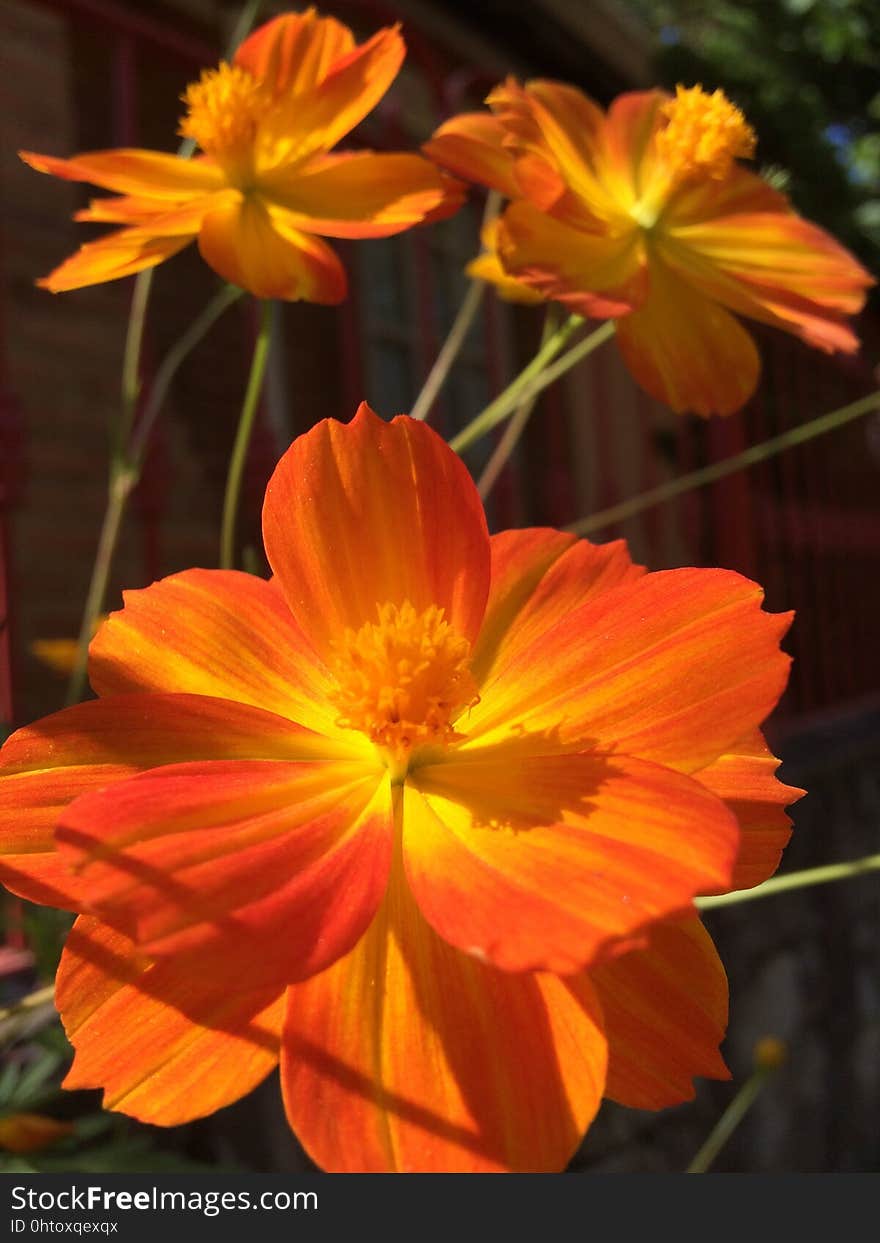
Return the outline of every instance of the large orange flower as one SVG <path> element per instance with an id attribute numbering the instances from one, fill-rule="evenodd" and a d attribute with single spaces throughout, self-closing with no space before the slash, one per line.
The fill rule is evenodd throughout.
<path id="1" fill-rule="evenodd" d="M 496 281 L 509 296 L 511 278 L 583 315 L 615 318 L 618 344 L 633 375 L 648 392 L 675 410 L 708 414 L 734 412 L 750 397 L 757 383 L 760 361 L 753 340 L 729 311 L 779 327 L 826 351 L 854 352 L 859 343 L 844 320 L 861 309 L 871 277 L 830 235 L 796 215 L 787 199 L 736 161 L 753 155 L 755 134 L 723 93 L 679 88 L 674 99 L 659 91 L 628 93 L 615 100 L 606 114 L 573 86 L 539 80 L 522 87 L 511 80 L 488 95 L 492 113 L 463 114 L 442 125 L 425 149 L 431 157 L 461 176 L 489 185 L 514 200 L 505 212 L 477 275 Z"/>
<path id="2" fill-rule="evenodd" d="M 547 528 L 488 534 L 478 494 L 462 463 L 432 430 L 403 416 L 385 424 L 364 406 L 349 425 L 327 420 L 293 443 L 270 480 L 263 513 L 271 582 L 234 571 L 190 570 L 129 594 L 92 641 L 90 675 L 99 697 L 15 733 L 1 751 L 2 878 L 15 893 L 80 912 L 58 972 L 56 1000 L 76 1054 L 67 1087 L 104 1087 L 106 1105 L 158 1124 L 177 1124 L 238 1099 L 280 1062 L 288 1118 L 314 1159 L 327 1170 L 556 1170 L 566 1165 L 604 1095 L 653 1110 L 690 1097 L 692 1075 L 725 1076 L 718 1048 L 727 1021 L 725 972 L 693 909 L 693 896 L 756 884 L 774 871 L 789 831 L 783 806 L 797 794 L 778 783 L 759 728 L 785 684 L 788 661 L 778 647 L 789 617 L 762 612 L 760 588 L 732 572 L 694 568 L 646 574 L 617 542 L 599 547 Z"/>
<path id="3" fill-rule="evenodd" d="M 231 65 L 223 62 L 187 88 L 180 133 L 194 140 L 204 153 L 189 162 L 168 154 L 136 149 L 91 152 L 64 159 L 24 152 L 21 157 L 38 171 L 107 188 L 122 196 L 95 200 L 75 218 L 125 226 L 101 240 L 87 244 L 40 283 L 55 293 L 126 276 L 164 261 L 196 238 L 204 260 L 227 280 L 261 297 L 336 303 L 346 297 L 346 274 L 337 256 L 320 236 L 347 238 L 385 237 L 455 209 L 460 201 L 458 185 L 416 154 L 380 154 L 370 151 L 328 154 L 380 101 L 399 71 L 406 50 L 398 28 L 386 28 L 358 47 L 347 26 L 309 11 L 278 16 L 255 31 L 238 49 Z"/>

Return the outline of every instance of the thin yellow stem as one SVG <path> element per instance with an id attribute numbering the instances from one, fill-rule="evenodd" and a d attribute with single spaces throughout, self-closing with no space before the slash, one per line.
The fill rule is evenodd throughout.
<path id="1" fill-rule="evenodd" d="M 497 397 L 449 442 L 451 448 L 459 454 L 515 411 L 524 399 L 530 396 L 534 382 L 547 365 L 554 359 L 583 321 L 578 315 L 570 316 L 540 349 L 532 360 L 501 394 Z"/>
<path id="2" fill-rule="evenodd" d="M 740 470 L 769 459 L 790 448 L 827 433 L 880 408 L 880 390 L 832 412 L 821 416 L 722 461 L 667 482 L 571 524 L 567 529 L 579 535 L 587 535 L 619 522 L 690 491 L 714 482 Z"/>
<path id="3" fill-rule="evenodd" d="M 228 472 L 223 511 L 220 553 L 220 568 L 233 568 L 235 563 L 235 534 L 242 479 L 262 390 L 271 341 L 275 302 L 265 300 L 262 304 L 260 323 L 245 394 Z"/>
<path id="4" fill-rule="evenodd" d="M 471 280 L 463 301 L 447 337 L 441 348 L 420 392 L 411 407 L 410 417 L 422 421 L 429 417 L 435 400 L 447 377 L 465 341 L 482 302 L 486 287 L 482 280 Z M 501 199 L 497 192 L 491 191 L 488 195 L 483 217 L 483 226 L 497 214 Z"/>
<path id="5" fill-rule="evenodd" d="M 697 898 L 695 902 L 699 909 L 704 910 L 733 905 L 807 887 L 849 879 L 880 869 L 880 855 L 872 855 L 854 861 L 811 868 L 774 877 L 752 888 L 719 895 Z"/>

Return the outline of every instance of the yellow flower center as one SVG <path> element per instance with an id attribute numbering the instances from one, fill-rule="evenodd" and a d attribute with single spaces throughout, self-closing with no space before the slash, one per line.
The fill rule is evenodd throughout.
<path id="1" fill-rule="evenodd" d="M 735 158 L 749 159 L 753 156 L 757 137 L 739 109 L 731 103 L 719 88 L 709 95 L 698 85 L 688 89 L 678 84 L 675 98 L 664 105 L 662 113 L 669 123 L 657 136 L 658 151 L 678 180 L 695 175 L 721 180 L 727 176 Z"/>
<path id="2" fill-rule="evenodd" d="M 187 108 L 187 115 L 180 120 L 179 134 L 194 140 L 200 148 L 230 170 L 242 170 L 250 165 L 258 122 L 265 114 L 269 102 L 264 86 L 246 70 L 223 61 L 216 69 L 204 70 L 198 82 L 191 83 L 181 97 Z"/>
<path id="3" fill-rule="evenodd" d="M 336 683 L 332 698 L 339 711 L 338 725 L 364 732 L 380 751 L 394 781 L 403 781 L 414 750 L 427 745 L 447 746 L 461 737 L 452 726 L 461 711 L 477 702 L 476 685 L 469 670 L 470 644 L 445 620 L 443 609 L 433 605 L 419 613 L 408 600 L 400 605 L 385 603 L 378 608 L 378 621 L 365 623 L 357 630 L 347 628 L 342 638 L 334 643 L 333 673 Z"/>

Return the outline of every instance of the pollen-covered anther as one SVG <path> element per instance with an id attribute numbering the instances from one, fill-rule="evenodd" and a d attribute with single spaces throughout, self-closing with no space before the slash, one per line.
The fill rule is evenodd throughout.
<path id="1" fill-rule="evenodd" d="M 363 732 L 395 764 L 405 761 L 418 746 L 449 744 L 462 736 L 453 728 L 456 718 L 479 698 L 469 669 L 470 645 L 445 619 L 443 609 L 433 605 L 420 612 L 407 600 L 400 605 L 388 602 L 378 608 L 378 621 L 365 623 L 357 630 L 349 628 L 336 643 L 333 669 L 336 685 L 332 697 L 339 711 L 338 725 Z"/>
<path id="2" fill-rule="evenodd" d="M 688 89 L 678 84 L 675 98 L 663 106 L 662 113 L 669 123 L 657 136 L 658 151 L 676 177 L 683 179 L 696 174 L 720 181 L 727 176 L 734 160 L 753 158 L 757 136 L 738 108 L 728 100 L 720 88 L 709 94 L 698 85 Z"/>
<path id="3" fill-rule="evenodd" d="M 215 69 L 203 70 L 199 81 L 190 84 L 181 97 L 188 110 L 180 122 L 179 133 L 195 141 L 202 150 L 222 163 L 238 163 L 248 158 L 253 147 L 258 123 L 270 104 L 264 86 L 244 68 L 224 62 Z"/>

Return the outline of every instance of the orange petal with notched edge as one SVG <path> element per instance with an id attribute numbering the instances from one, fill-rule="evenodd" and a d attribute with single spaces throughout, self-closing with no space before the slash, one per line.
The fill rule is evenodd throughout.
<path id="1" fill-rule="evenodd" d="M 219 986 L 209 972 L 183 971 L 173 962 L 151 965 L 126 937 L 89 916 L 78 918 L 67 939 L 56 979 L 56 1003 L 76 1057 L 63 1085 L 67 1089 L 103 1088 L 105 1108 L 120 1111 L 152 1124 L 172 1126 L 209 1114 L 244 1096 L 265 1078 L 277 1063 L 284 997 L 280 990 L 251 988 L 246 977 L 234 988 Z"/>
<path id="2" fill-rule="evenodd" d="M 191 760 L 226 759 L 296 760 L 331 753 L 331 744 L 285 719 L 255 707 L 199 695 L 158 693 L 148 696 L 126 694 L 73 706 L 16 731 L 0 749 L 0 879 L 10 890 L 32 901 L 68 909 L 82 909 L 85 901 L 82 879 L 56 851 L 54 833 L 62 809 L 82 794 L 112 785 L 143 769 Z"/>
<path id="3" fill-rule="evenodd" d="M 725 971 L 713 943 L 697 918 L 684 921 L 653 924 L 647 931 L 648 945 L 592 970 L 588 976 L 601 1001 L 609 1047 L 607 1096 L 627 1107 L 656 1110 L 694 1098 L 693 1076 L 722 1079 L 730 1077 L 718 1048 L 726 1030 L 728 993 Z"/>
<path id="4" fill-rule="evenodd" d="M 443 607 L 447 621 L 464 637 L 473 641 L 483 614 L 489 582 L 489 543 L 482 504 L 465 466 L 434 431 L 404 416 L 385 424 L 364 403 L 349 425 L 326 419 L 294 442 L 280 461 L 268 485 L 263 513 L 263 531 L 267 556 L 296 620 L 322 656 L 327 657 L 334 639 L 377 618 L 377 606 L 387 602 L 399 605 L 408 600 L 418 612 L 433 606 Z"/>
<path id="5" fill-rule="evenodd" d="M 421 911 L 441 937 L 507 971 L 547 970 L 565 976 L 627 949 L 650 921 L 687 910 L 695 894 L 728 886 L 738 843 L 737 823 L 723 803 L 690 778 L 631 757 L 595 755 L 523 756 L 500 748 L 492 761 L 459 758 L 412 771 L 405 790 L 403 844 L 407 875 Z"/>
<path id="6" fill-rule="evenodd" d="M 678 413 L 691 412 L 705 416 L 712 414 L 729 414 L 740 408 L 754 392 L 760 371 L 759 355 L 750 334 L 721 306 L 693 288 L 664 264 L 657 262 L 651 266 L 651 292 L 643 307 L 616 322 L 616 336 L 623 358 L 637 381 L 648 393 Z"/>
<path id="7" fill-rule="evenodd" d="M 778 647 L 791 615 L 763 613 L 760 586 L 731 571 L 707 569 L 683 569 L 652 573 L 603 592 L 541 631 L 506 664 L 499 663 L 479 687 L 481 699 L 458 724 L 468 737 L 459 754 L 473 756 L 515 746 L 521 753 L 546 754 L 548 750 L 588 749 L 638 756 L 691 773 L 710 764 L 768 716 L 784 687 L 790 660 Z"/>
<path id="8" fill-rule="evenodd" d="M 68 159 L 52 157 L 24 151 L 19 153 L 23 161 L 36 170 L 67 180 L 87 182 L 118 193 L 157 199 L 178 201 L 210 194 L 223 189 L 226 183 L 223 173 L 213 160 L 206 156 L 185 160 L 173 155 L 146 150 L 121 148 L 111 150 L 82 153 Z"/>
<path id="9" fill-rule="evenodd" d="M 644 575 L 644 568 L 633 563 L 623 540 L 597 545 L 567 533 L 547 528 L 527 528 L 500 532 L 491 536 L 491 582 L 486 611 L 471 664 L 478 684 L 491 679 L 495 671 L 514 666 L 521 652 L 557 622 L 599 594 Z"/>
<path id="10" fill-rule="evenodd" d="M 257 178 L 292 161 L 300 162 L 317 153 L 329 151 L 371 111 L 386 93 L 399 71 L 405 55 L 405 45 L 397 27 L 382 29 L 366 42 L 350 51 L 331 66 L 326 75 L 309 90 L 280 99 L 259 124 L 256 142 Z"/>
<path id="11" fill-rule="evenodd" d="M 316 657 L 291 614 L 276 583 L 237 571 L 193 569 L 169 576 L 144 589 L 123 592 L 124 608 L 111 614 L 89 646 L 90 683 L 101 697 L 129 692 L 179 692 L 215 696 L 262 708 L 338 739 L 340 732 L 334 723 L 339 711 L 329 703 L 330 674 Z"/>
<path id="12" fill-rule="evenodd" d="M 445 944 L 423 920 L 399 875 L 381 911 L 354 950 L 321 975 L 290 987 L 283 1040 L 282 1084 L 289 1121 L 313 1159 L 327 1170 L 341 1172 L 427 1172 L 556 1171 L 564 1168 L 597 1110 L 603 1087 L 606 1053 L 598 1007 L 587 983 L 576 998 L 562 980 L 547 975 L 512 975 L 496 971 Z"/>
<path id="13" fill-rule="evenodd" d="M 539 211 L 529 203 L 520 200 L 510 205 L 499 220 L 498 251 L 502 265 L 509 274 L 530 285 L 547 297 L 562 303 L 575 313 L 598 317 L 623 315 L 643 302 L 647 292 L 647 270 L 644 243 L 640 230 L 633 228 L 614 234 L 584 232 Z"/>
<path id="14" fill-rule="evenodd" d="M 37 285 L 53 293 L 64 292 L 94 284 L 122 278 L 156 266 L 182 249 L 193 240 L 194 234 L 155 237 L 141 227 L 117 231 L 94 242 L 87 243 L 44 278 L 37 281 Z"/>
<path id="15" fill-rule="evenodd" d="M 774 875 L 791 833 L 791 821 L 784 809 L 803 795 L 804 791 L 784 784 L 774 776 L 779 762 L 768 749 L 760 730 L 755 730 L 740 741 L 711 765 L 694 774 L 696 779 L 725 801 L 737 819 L 741 829 L 741 839 L 731 889 L 750 888 Z"/>
<path id="16" fill-rule="evenodd" d="M 386 154 L 364 151 L 330 156 L 309 163 L 305 169 L 282 169 L 261 179 L 261 193 L 287 212 L 290 225 L 310 232 L 341 238 L 386 237 L 420 223 L 441 207 L 448 215 L 462 199 L 459 185 L 438 171 L 429 161 L 413 154 Z"/>
<path id="17" fill-rule="evenodd" d="M 332 67 L 355 48 L 354 38 L 350 29 L 332 17 L 319 17 L 312 8 L 303 13 L 286 13 L 264 23 L 242 42 L 235 53 L 234 62 L 260 80 L 274 97 L 295 96 L 313 88 L 323 81 Z"/>
<path id="18" fill-rule="evenodd" d="M 501 121 L 489 112 L 461 114 L 442 124 L 422 149 L 428 157 L 457 176 L 487 186 L 510 198 L 517 197 L 519 190 L 514 175 L 513 161 L 510 152 L 502 145 L 506 131 Z"/>
<path id="19" fill-rule="evenodd" d="M 226 280 L 263 299 L 304 300 L 335 305 L 345 299 L 347 289 L 346 275 L 339 259 L 323 241 L 292 226 L 284 211 L 252 195 L 237 201 L 228 201 L 205 217 L 198 239 L 201 256 Z"/>
<path id="20" fill-rule="evenodd" d="M 320 970 L 349 950 L 367 927 L 383 897 L 391 860 L 392 840 L 388 783 L 362 762 L 288 763 L 266 760 L 182 764 L 154 770 L 76 800 L 62 814 L 55 840 L 82 874 L 90 910 L 133 939 L 152 958 L 210 963 L 220 988 L 237 988 L 244 977 L 255 987 L 280 986 Z"/>

